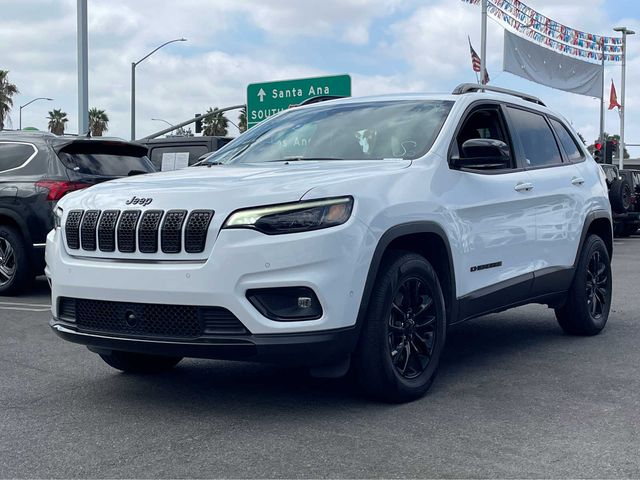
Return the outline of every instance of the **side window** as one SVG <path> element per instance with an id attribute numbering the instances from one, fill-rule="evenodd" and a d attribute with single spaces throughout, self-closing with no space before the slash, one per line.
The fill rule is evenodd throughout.
<path id="1" fill-rule="evenodd" d="M 526 166 L 535 167 L 558 165 L 562 164 L 562 158 L 554 136 L 544 116 L 539 114 L 517 108 L 507 107 L 515 131 L 513 133 L 519 137 L 525 157 L 525 162 Z"/>
<path id="2" fill-rule="evenodd" d="M 464 121 L 458 133 L 452 148 L 452 156 L 459 158 L 464 167 L 479 170 L 486 170 L 507 169 L 513 167 L 508 138 L 504 129 L 504 124 L 500 110 L 495 107 L 474 110 Z M 494 145 L 501 145 L 502 152 L 500 157 L 484 152 L 482 146 L 462 148 L 466 141 L 477 139 L 495 140 Z"/>
<path id="3" fill-rule="evenodd" d="M 33 146 L 28 144 L 14 143 L 9 142 L 5 143 L 0 143 L 0 173 L 20 167 L 37 151 Z"/>
<path id="4" fill-rule="evenodd" d="M 562 123 L 554 119 L 550 119 L 552 125 L 557 135 L 569 161 L 574 162 L 579 161 L 584 157 L 574 138 Z"/>

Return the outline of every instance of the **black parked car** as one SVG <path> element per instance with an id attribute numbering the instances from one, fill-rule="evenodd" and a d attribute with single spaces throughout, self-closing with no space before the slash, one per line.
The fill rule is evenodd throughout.
<path id="1" fill-rule="evenodd" d="M 25 290 L 35 276 L 44 271 L 44 250 L 47 233 L 54 227 L 53 210 L 57 201 L 69 192 L 88 187 L 97 183 L 124 176 L 156 171 L 147 157 L 147 148 L 141 145 L 117 139 L 101 139 L 71 136 L 60 136 L 39 132 L 1 131 L 0 136 L 0 295 L 15 295 Z"/>
<path id="2" fill-rule="evenodd" d="M 148 156 L 158 171 L 162 170 L 163 157 L 167 154 L 183 153 L 188 154 L 188 166 L 192 166 L 204 156 L 221 148 L 232 140 L 234 137 L 208 136 L 175 136 L 166 138 L 146 139 L 139 140 L 140 143 L 148 147 L 149 151 Z M 173 168 L 168 169 L 173 170 Z"/>

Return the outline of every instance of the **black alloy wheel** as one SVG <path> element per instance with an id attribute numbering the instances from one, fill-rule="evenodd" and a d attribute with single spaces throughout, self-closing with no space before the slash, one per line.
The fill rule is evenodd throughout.
<path id="1" fill-rule="evenodd" d="M 418 278 L 407 278 L 403 283 L 399 285 L 393 299 L 388 324 L 389 353 L 393 364 L 400 375 L 405 378 L 410 379 L 416 378 L 424 372 L 433 354 L 435 339 L 437 333 L 435 327 L 436 317 L 435 304 L 433 300 L 433 294 L 425 283 Z"/>
<path id="2" fill-rule="evenodd" d="M 597 235 L 591 234 L 585 241 L 579 256 L 572 284 L 568 292 L 564 305 L 555 309 L 557 321 L 564 332 L 571 335 L 579 335 L 586 336 L 598 334 L 606 325 L 611 307 L 612 293 L 612 273 L 609 252 L 603 239 Z"/>
<path id="3" fill-rule="evenodd" d="M 608 282 L 608 277 L 607 266 L 602 257 L 600 251 L 595 250 L 592 254 L 587 267 L 587 275 L 586 286 L 587 302 L 590 314 L 595 321 L 601 319 L 605 311 L 608 301 L 608 294 L 607 290 Z"/>
<path id="4" fill-rule="evenodd" d="M 415 400 L 425 394 L 431 386 L 437 373 L 440 358 L 445 343 L 447 319 L 444 297 L 436 271 L 426 258 L 416 253 L 398 250 L 388 252 L 383 260 L 369 298 L 367 313 L 356 349 L 352 356 L 353 372 L 363 390 L 369 395 L 377 399 L 392 403 L 397 403 Z"/>

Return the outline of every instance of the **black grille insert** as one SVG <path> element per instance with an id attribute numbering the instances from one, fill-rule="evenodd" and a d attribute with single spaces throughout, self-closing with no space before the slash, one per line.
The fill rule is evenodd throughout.
<path id="1" fill-rule="evenodd" d="M 138 240 L 140 253 L 156 253 L 158 250 L 158 228 L 163 214 L 163 210 L 149 210 L 144 213 L 140 221 L 140 225 L 138 231 Z"/>
<path id="2" fill-rule="evenodd" d="M 89 210 L 84 215 L 82 221 L 80 230 L 81 232 L 81 241 L 82 249 L 89 251 L 93 251 L 96 250 L 96 229 L 99 217 L 101 212 L 98 210 Z"/>
<path id="3" fill-rule="evenodd" d="M 187 220 L 185 230 L 185 251 L 188 253 L 200 253 L 204 251 L 206 242 L 208 228 L 214 214 L 213 210 L 193 210 L 190 214 Z"/>
<path id="4" fill-rule="evenodd" d="M 115 230 L 120 213 L 118 210 L 105 210 L 100 219 L 97 232 L 99 250 L 105 252 L 115 252 Z"/>
<path id="5" fill-rule="evenodd" d="M 162 225 L 161 232 L 161 248 L 164 253 L 178 253 L 181 251 L 182 241 L 182 228 L 186 214 L 186 210 L 171 210 L 167 212 Z"/>
<path id="6" fill-rule="evenodd" d="M 74 210 L 70 211 L 67 217 L 65 225 L 65 229 L 67 244 L 70 249 L 80 249 L 80 225 L 83 214 L 83 210 Z"/>
<path id="7" fill-rule="evenodd" d="M 118 249 L 120 252 L 127 253 L 133 253 L 136 249 L 136 228 L 140 214 L 140 210 L 132 210 L 128 211 L 124 211 L 121 216 L 117 229 Z"/>
<path id="8" fill-rule="evenodd" d="M 160 304 L 148 304 L 65 298 L 60 298 L 59 303 L 59 318 L 76 323 L 79 331 L 112 334 L 120 334 L 147 337 L 156 337 L 178 339 L 192 339 L 207 335 L 243 335 L 248 333 L 244 326 L 230 311 L 221 307 L 206 307 Z"/>

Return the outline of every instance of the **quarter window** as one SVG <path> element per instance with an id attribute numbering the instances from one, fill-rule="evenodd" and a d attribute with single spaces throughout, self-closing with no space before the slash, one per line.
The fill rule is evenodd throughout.
<path id="1" fill-rule="evenodd" d="M 552 125 L 558 137 L 568 159 L 570 161 L 574 162 L 582 159 L 583 155 L 574 138 L 562 123 L 554 119 L 550 119 Z"/>
<path id="2" fill-rule="evenodd" d="M 515 132 L 519 138 L 522 146 L 525 159 L 526 166 L 533 167 L 539 167 L 563 164 L 559 149 L 551 129 L 544 116 L 536 113 L 516 108 L 508 107 L 509 116 L 514 126 Z"/>
<path id="3" fill-rule="evenodd" d="M 37 150 L 32 145 L 19 143 L 0 143 L 0 172 L 3 172 L 21 167 Z"/>

